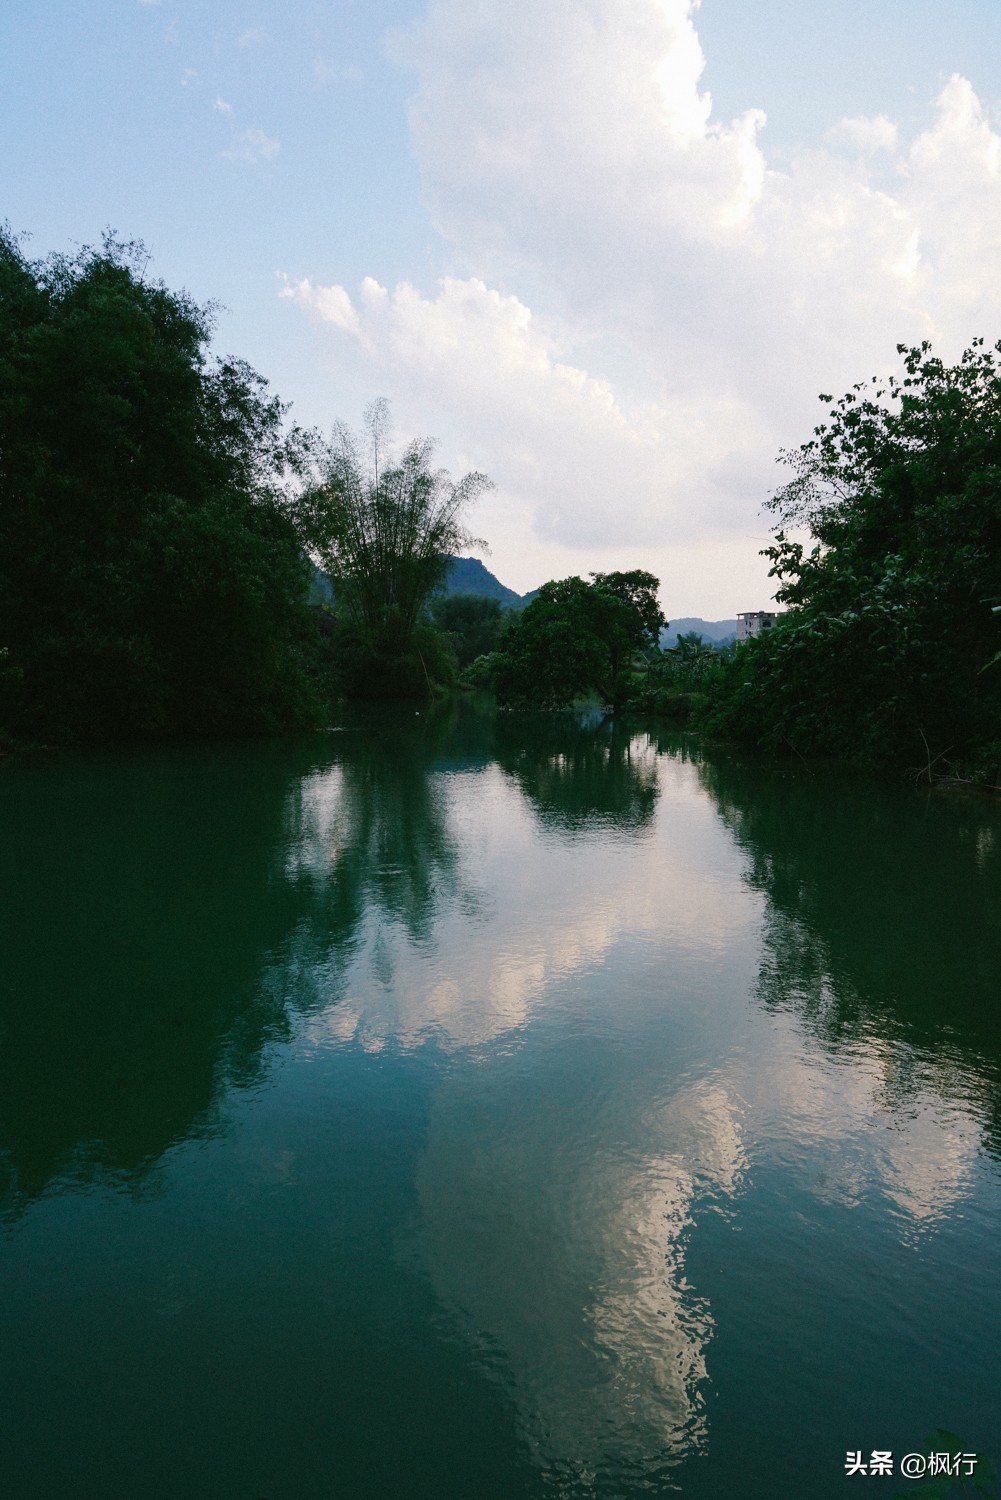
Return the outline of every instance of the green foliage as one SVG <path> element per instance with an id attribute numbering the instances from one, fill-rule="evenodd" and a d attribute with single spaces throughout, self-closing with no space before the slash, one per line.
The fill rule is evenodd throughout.
<path id="1" fill-rule="evenodd" d="M 904 378 L 857 386 L 832 407 L 831 416 L 795 454 L 785 456 L 797 473 L 770 503 L 782 524 L 766 553 L 779 584 L 777 598 L 787 609 L 769 634 L 752 640 L 724 667 L 700 719 L 701 727 L 765 748 L 885 760 L 960 771 L 1001 733 L 1001 676 L 993 663 L 1001 644 L 1001 629 L 989 606 L 1001 601 L 1001 348 L 987 349 L 979 339 L 953 368 L 931 355 L 928 345 L 898 351 L 904 356 Z M 805 528 L 814 542 L 810 550 L 789 529 Z"/>
<path id="2" fill-rule="evenodd" d="M 434 444 L 428 439 L 411 442 L 395 462 L 387 452 L 388 402 L 372 402 L 364 417 L 369 440 L 365 448 L 345 424 L 336 423 L 331 440 L 321 458 L 319 476 L 297 499 L 294 513 L 304 547 L 331 580 L 339 615 L 349 628 L 359 665 L 369 653 L 369 667 L 348 671 L 348 681 L 358 681 L 366 675 L 380 679 L 375 686 L 381 695 L 389 695 L 398 674 L 393 661 L 418 657 L 415 638 L 422 612 L 448 570 L 449 554 L 474 544 L 463 523 L 468 508 L 491 483 L 483 474 L 471 473 L 455 484 L 446 471 L 432 468 Z M 409 681 L 410 667 L 401 673 Z"/>
<path id="3" fill-rule="evenodd" d="M 658 579 L 638 569 L 628 573 L 592 574 L 592 584 L 575 577 L 545 584 L 530 605 L 506 628 L 491 668 L 497 700 L 508 707 L 567 708 L 575 699 L 595 693 L 606 703 L 619 707 L 630 694 L 633 661 L 641 652 L 654 650 L 663 619 L 656 597 Z"/>
<path id="4" fill-rule="evenodd" d="M 461 672 L 460 685 L 469 689 L 487 691 L 493 689 L 495 669 L 499 658 L 498 653 L 489 653 L 477 657 Z"/>
<path id="5" fill-rule="evenodd" d="M 717 666 L 721 658 L 721 651 L 705 640 L 700 633 L 694 631 L 678 635 L 676 645 L 664 654 L 669 664 L 669 669 L 675 676 L 693 679 L 703 678 Z"/>
<path id="6" fill-rule="evenodd" d="M 296 534 L 284 511 L 285 486 L 302 462 L 303 435 L 284 430 L 284 409 L 249 366 L 237 361 L 213 362 L 205 356 L 212 315 L 185 296 L 144 280 L 145 252 L 107 237 L 101 248 L 30 263 L 8 231 L 0 234 L 0 647 L 6 652 L 0 686 L 0 726 L 16 736 L 66 738 L 270 729 L 315 718 L 318 706 L 307 668 L 312 632 L 304 601 L 304 571 Z"/>
<path id="7" fill-rule="evenodd" d="M 687 725 L 703 703 L 710 684 L 720 679 L 722 666 L 732 655 L 732 646 L 718 647 L 704 639 L 697 631 L 679 634 L 674 648 L 646 653 L 645 673 L 638 679 L 628 705 L 631 709 L 666 720 L 678 727 Z"/>
<path id="8" fill-rule="evenodd" d="M 334 686 L 343 697 L 360 700 L 427 700 L 453 684 L 456 676 L 455 661 L 448 638 L 425 622 L 419 622 L 404 642 L 382 635 L 374 635 L 351 619 L 337 621 L 332 639 Z"/>
<path id="9" fill-rule="evenodd" d="M 622 649 L 630 650 L 629 640 L 635 642 L 631 649 L 650 649 L 657 646 L 660 631 L 667 623 L 661 611 L 657 595 L 659 580 L 647 571 L 633 570 L 628 572 L 590 573 L 594 589 L 609 593 L 629 607 L 634 617 L 634 622 L 626 630 L 627 640 Z"/>
<path id="10" fill-rule="evenodd" d="M 460 668 L 466 668 L 477 658 L 491 653 L 496 645 L 509 611 L 504 609 L 499 599 L 481 595 L 455 593 L 434 595 L 430 601 L 429 614 L 436 627 L 449 637 Z"/>
<path id="11" fill-rule="evenodd" d="M 699 695 L 690 689 L 660 681 L 651 674 L 639 683 L 625 706 L 631 711 L 662 720 L 674 727 L 680 728 L 688 725 L 701 700 Z"/>

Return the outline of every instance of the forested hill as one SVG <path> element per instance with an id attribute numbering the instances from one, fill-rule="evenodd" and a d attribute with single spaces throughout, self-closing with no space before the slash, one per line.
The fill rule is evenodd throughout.
<path id="1" fill-rule="evenodd" d="M 695 633 L 711 644 L 719 646 L 728 643 L 736 638 L 737 622 L 736 618 L 716 621 L 708 621 L 698 617 L 685 617 L 677 619 L 672 619 L 667 627 L 661 631 L 660 644 L 662 649 L 671 649 L 675 646 L 680 635 Z"/>
<path id="2" fill-rule="evenodd" d="M 522 609 L 535 598 L 536 589 L 522 596 L 500 582 L 479 559 L 452 557 L 449 561 L 449 569 L 443 592 L 451 594 L 460 593 L 496 598 L 503 604 L 513 609 Z"/>
<path id="3" fill-rule="evenodd" d="M 500 582 L 484 565 L 479 559 L 451 557 L 449 561 L 449 569 L 442 592 L 446 594 L 467 594 L 497 599 L 504 605 L 515 610 L 521 610 L 535 598 L 536 589 L 522 596 Z M 320 569 L 314 567 L 314 574 L 310 587 L 310 603 L 332 604 L 333 593 L 329 580 Z"/>
<path id="4" fill-rule="evenodd" d="M 537 589 L 520 596 L 502 583 L 476 558 L 460 558 L 452 557 L 444 592 L 480 595 L 497 599 L 509 607 L 518 610 L 523 609 L 536 597 Z M 724 645 L 736 637 L 737 622 L 735 618 L 709 622 L 699 617 L 684 617 L 670 622 L 661 633 L 660 644 L 664 650 L 675 646 L 679 635 L 695 632 L 714 645 Z"/>
<path id="5" fill-rule="evenodd" d="M 502 583 L 479 559 L 452 557 L 442 593 L 450 594 L 467 594 L 497 599 L 504 605 L 515 610 L 523 609 L 536 597 L 537 589 L 520 595 Z M 708 621 L 698 617 L 684 617 L 670 622 L 661 632 L 660 643 L 663 650 L 675 647 L 679 635 L 695 632 L 714 645 L 723 645 L 735 638 L 737 619 Z M 317 569 L 310 591 L 311 603 L 332 602 L 332 591 L 325 575 Z"/>

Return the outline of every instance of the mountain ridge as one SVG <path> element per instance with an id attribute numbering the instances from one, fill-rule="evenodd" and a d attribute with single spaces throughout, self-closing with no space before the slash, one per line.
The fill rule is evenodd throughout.
<path id="1" fill-rule="evenodd" d="M 484 564 L 479 558 L 450 556 L 448 569 L 441 592 L 447 594 L 463 593 L 498 599 L 501 604 L 518 611 L 525 608 L 537 595 L 537 589 L 521 594 L 503 584 Z M 709 621 L 699 617 L 683 617 L 672 621 L 661 631 L 660 644 L 663 649 L 674 648 L 680 634 L 688 634 L 694 631 L 713 644 L 723 644 L 736 637 L 737 619 Z M 332 604 L 333 592 L 328 578 L 317 567 L 310 585 L 310 602 Z"/>
<path id="2" fill-rule="evenodd" d="M 466 593 L 496 598 L 512 609 L 523 609 L 536 597 L 537 589 L 521 595 L 501 583 L 486 567 L 480 559 L 451 557 L 443 593 Z M 682 617 L 672 621 L 661 631 L 660 644 L 663 650 L 675 647 L 679 635 L 695 632 L 714 645 L 723 645 L 736 638 L 737 618 L 710 621 L 699 617 Z"/>
<path id="3" fill-rule="evenodd" d="M 480 559 L 473 557 L 466 558 L 453 556 L 448 559 L 449 566 L 442 592 L 448 594 L 465 593 L 494 598 L 513 609 L 521 610 L 536 596 L 538 589 L 521 595 L 500 582 L 493 573 L 489 571 Z"/>

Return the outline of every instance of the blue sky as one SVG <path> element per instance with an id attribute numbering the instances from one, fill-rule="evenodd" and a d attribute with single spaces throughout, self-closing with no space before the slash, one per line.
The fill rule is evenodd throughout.
<path id="1" fill-rule="evenodd" d="M 975 335 L 1001 338 L 1001 126 L 1001 7 L 972 0 L 703 1 L 671 0 L 289 0 L 157 0 L 9 0 L 0 17 L 3 214 L 38 255 L 96 241 L 106 226 L 147 243 L 153 275 L 221 307 L 216 346 L 250 360 L 307 424 L 357 420 L 374 395 L 391 398 L 400 437 L 431 431 L 449 468 L 485 468 L 498 486 L 471 521 L 492 546 L 487 562 L 513 588 L 596 568 L 644 566 L 659 574 L 667 614 L 721 617 L 768 602 L 761 503 L 782 479 L 775 454 L 805 439 L 819 414 L 815 396 L 894 365 L 894 344 L 928 336 L 951 358 Z"/>

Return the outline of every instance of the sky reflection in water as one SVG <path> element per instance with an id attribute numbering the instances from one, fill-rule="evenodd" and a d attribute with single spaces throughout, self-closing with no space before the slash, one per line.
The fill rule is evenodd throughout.
<path id="1" fill-rule="evenodd" d="M 774 904 L 761 864 L 789 859 L 789 849 L 755 844 L 734 821 L 755 816 L 720 797 L 713 772 L 679 754 L 666 759 L 644 734 L 625 741 L 598 725 L 584 746 L 515 751 L 504 761 L 458 771 L 430 768 L 426 784 L 427 850 L 439 859 L 417 864 L 425 911 L 434 888 L 434 932 L 415 931 L 406 906 L 387 895 L 403 868 L 390 864 L 354 961 L 305 1032 L 309 1042 L 412 1049 L 428 1043 L 489 1067 L 488 1074 L 442 1069 L 419 1171 L 421 1216 L 414 1244 L 441 1301 L 459 1312 L 470 1338 L 499 1353 L 538 1453 L 559 1472 L 583 1473 L 642 1454 L 661 1465 L 707 1440 L 704 1386 L 712 1310 L 685 1275 L 685 1243 L 697 1209 L 708 1201 L 735 1214 L 749 1160 L 777 1161 L 802 1193 L 846 1209 L 877 1201 L 895 1218 L 900 1239 L 914 1244 L 971 1194 L 984 1143 L 984 1105 L 996 1109 L 996 1065 L 971 1071 L 969 1051 L 950 1049 L 948 1020 L 931 1048 L 908 1040 L 907 995 L 896 1025 L 881 1026 L 856 975 L 831 968 L 825 934 Z M 336 767 L 303 784 L 296 822 L 303 867 L 337 873 L 352 856 L 349 787 Z M 825 872 L 830 886 L 865 887 L 868 803 L 898 796 L 846 782 L 828 815 L 853 819 L 852 859 Z M 848 1009 L 861 1024 L 835 1040 L 810 1023 L 821 1009 Z M 994 832 L 988 823 L 975 833 L 975 873 L 983 875 Z M 809 955 L 809 984 L 788 982 L 789 951 Z M 611 763 L 622 821 L 609 812 L 609 784 L 595 773 Z M 987 807 L 963 810 L 954 831 L 963 839 L 963 819 L 995 816 Z M 750 992 L 774 1012 L 768 1025 L 746 1002 Z M 373 840 L 367 845 L 395 853 L 392 837 Z"/>
<path id="2" fill-rule="evenodd" d="M 257 1313 L 277 1322 L 301 1361 L 329 1374 L 330 1355 L 303 1353 L 295 1289 L 323 1285 L 320 1267 L 334 1253 L 340 1291 L 309 1302 L 329 1344 L 396 1361 L 450 1346 L 480 1384 L 499 1447 L 516 1443 L 508 1468 L 496 1460 L 497 1494 L 636 1495 L 684 1481 L 685 1494 L 710 1494 L 743 1476 L 748 1494 L 771 1494 L 768 1476 L 748 1472 L 761 1428 L 780 1413 L 824 1449 L 800 1456 L 801 1481 L 823 1496 L 839 1487 L 838 1450 L 858 1409 L 919 1428 L 873 1434 L 873 1443 L 915 1442 L 941 1421 L 943 1370 L 976 1429 L 966 1441 L 990 1441 L 968 1368 L 978 1336 L 998 1331 L 991 1263 L 999 1219 L 998 810 L 847 778 L 818 781 L 615 730 L 610 724 L 481 718 L 466 705 L 459 714 L 364 721 L 293 753 L 248 749 L 21 768 L 0 784 L 0 807 L 25 852 L 15 875 L 9 840 L 2 936 L 11 981 L 1 1013 L 6 1041 L 0 1164 L 7 1163 L 5 1206 L 18 1274 L 36 1279 L 39 1298 L 52 1292 L 43 1269 L 29 1272 L 17 1249 L 43 1231 L 45 1206 L 79 1190 L 127 1189 L 137 1226 L 145 1213 L 183 1239 L 192 1214 L 214 1227 L 136 1294 L 137 1330 L 144 1318 L 197 1317 L 207 1288 L 217 1284 L 205 1258 L 227 1244 L 234 1300 L 252 1284 Z M 359 1470 L 342 1491 L 331 1477 L 350 1443 L 343 1422 L 309 1436 L 295 1495 L 365 1493 Z M 103 1230 L 126 1283 L 141 1286 L 120 1217 Z M 859 1374 L 860 1344 L 881 1318 L 888 1343 Z M 409 1479 L 397 1493 L 432 1493 L 409 1438 Z M 385 1437 L 387 1470 L 399 1475 L 405 1454 Z M 935 1371 L 915 1373 L 915 1350 L 934 1351 Z M 53 878 L 66 901 L 54 943 Z M 349 1419 L 378 1426 L 378 1401 Z M 366 1310 L 345 1334 L 346 1302 Z M 443 1351 L 427 1382 L 446 1381 Z"/>

